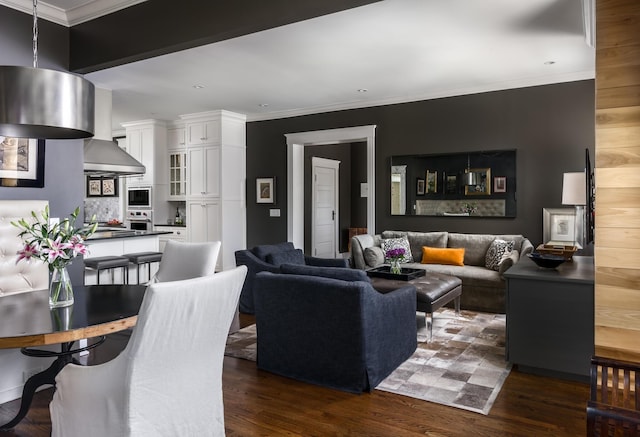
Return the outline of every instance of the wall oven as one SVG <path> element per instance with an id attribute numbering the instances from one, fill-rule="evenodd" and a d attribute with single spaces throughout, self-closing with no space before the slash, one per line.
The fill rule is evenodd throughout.
<path id="1" fill-rule="evenodd" d="M 152 206 L 152 187 L 127 187 L 126 209 L 150 209 Z"/>
<path id="2" fill-rule="evenodd" d="M 153 229 L 152 215 L 153 215 L 151 210 L 127 210 L 125 218 L 127 227 L 132 230 L 152 231 Z"/>

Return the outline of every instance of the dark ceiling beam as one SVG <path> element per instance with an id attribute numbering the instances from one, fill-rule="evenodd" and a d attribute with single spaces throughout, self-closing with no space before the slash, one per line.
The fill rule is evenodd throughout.
<path id="1" fill-rule="evenodd" d="M 381 0 L 229 0 L 225 1 L 201 0 L 151 0 L 93 20 L 73 26 L 70 31 L 70 72 L 87 73 L 152 57 L 225 40 L 373 3 Z"/>

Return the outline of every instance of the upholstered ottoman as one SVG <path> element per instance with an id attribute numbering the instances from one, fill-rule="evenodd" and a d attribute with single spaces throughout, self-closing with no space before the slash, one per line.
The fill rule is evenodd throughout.
<path id="1" fill-rule="evenodd" d="M 370 277 L 372 285 L 378 292 L 385 293 L 394 290 L 408 284 L 416 286 L 417 306 L 417 311 L 425 312 L 426 316 L 426 324 L 428 328 L 429 342 L 432 338 L 433 312 L 450 302 L 454 300 L 454 307 L 457 315 L 460 311 L 460 299 L 462 292 L 462 283 L 461 279 L 456 277 L 437 273 L 428 273 L 426 275 L 409 281 L 396 280 L 376 277 Z"/>

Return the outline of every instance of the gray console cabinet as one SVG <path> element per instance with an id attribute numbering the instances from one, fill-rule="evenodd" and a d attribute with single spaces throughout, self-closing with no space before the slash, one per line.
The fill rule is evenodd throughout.
<path id="1" fill-rule="evenodd" d="M 588 380 L 591 358 L 594 352 L 594 274 L 593 257 L 574 256 L 573 261 L 564 263 L 555 269 L 540 268 L 528 258 L 523 258 L 505 273 L 507 284 L 507 332 L 506 359 L 517 366 L 522 371 L 572 379 Z"/>

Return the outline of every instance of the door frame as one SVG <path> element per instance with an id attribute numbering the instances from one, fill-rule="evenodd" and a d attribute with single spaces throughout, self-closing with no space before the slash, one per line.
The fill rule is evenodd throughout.
<path id="1" fill-rule="evenodd" d="M 334 251 L 333 256 L 336 257 L 340 254 L 339 245 L 339 187 L 339 177 L 340 161 L 318 157 L 312 157 L 311 172 L 312 172 L 311 187 L 311 254 L 315 257 L 314 250 L 316 248 L 315 235 L 315 220 L 316 216 L 315 211 L 315 193 L 316 181 L 314 177 L 316 167 L 330 168 L 335 170 L 334 185 L 334 227 L 333 231 L 334 237 Z"/>
<path id="2" fill-rule="evenodd" d="M 367 147 L 367 185 L 368 189 L 367 204 L 367 229 L 370 234 L 375 234 L 375 133 L 376 125 L 367 125 L 355 127 L 324 130 L 285 134 L 287 145 L 287 237 L 288 241 L 293 242 L 295 247 L 304 249 L 304 147 L 309 146 L 350 143 L 355 142 L 366 141 Z"/>

